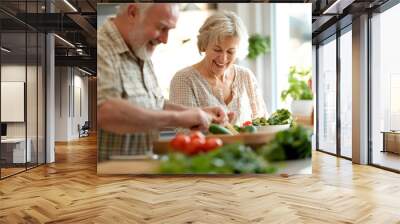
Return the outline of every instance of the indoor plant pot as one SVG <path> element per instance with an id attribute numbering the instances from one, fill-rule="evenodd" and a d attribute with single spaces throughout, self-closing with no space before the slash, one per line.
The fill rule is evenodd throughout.
<path id="1" fill-rule="evenodd" d="M 294 116 L 296 115 L 301 116 L 311 116 L 313 108 L 313 100 L 293 100 L 291 103 L 291 111 Z"/>

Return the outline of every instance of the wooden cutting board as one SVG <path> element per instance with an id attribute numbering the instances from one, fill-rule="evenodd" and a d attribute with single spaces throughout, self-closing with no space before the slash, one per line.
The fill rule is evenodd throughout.
<path id="1" fill-rule="evenodd" d="M 244 143 L 242 144 L 248 145 L 255 148 L 267 143 L 272 140 L 275 136 L 275 133 L 265 133 L 259 132 L 261 133 L 245 133 L 234 135 L 207 135 L 206 138 L 216 137 L 220 138 L 223 142 L 223 144 Z M 153 152 L 157 154 L 165 154 L 169 151 L 172 150 L 170 146 L 169 147 L 169 143 L 171 139 L 162 139 L 164 140 L 155 141 L 153 144 Z"/>
<path id="2" fill-rule="evenodd" d="M 97 174 L 102 175 L 125 174 L 158 174 L 159 172 L 160 160 L 142 159 L 144 160 L 112 160 L 108 161 L 100 162 L 97 163 Z"/>

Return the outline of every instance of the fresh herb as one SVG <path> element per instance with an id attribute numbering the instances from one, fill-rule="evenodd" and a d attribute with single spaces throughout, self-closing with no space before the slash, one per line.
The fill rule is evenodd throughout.
<path id="1" fill-rule="evenodd" d="M 293 120 L 292 117 L 291 113 L 286 109 L 278 109 L 278 110 L 271 114 L 272 115 L 268 118 L 267 123 L 270 125 L 280 125 L 291 124 L 292 120 Z"/>
<path id="2" fill-rule="evenodd" d="M 259 149 L 258 153 L 263 156 L 264 159 L 268 161 L 276 161 L 289 160 L 309 158 L 311 157 L 311 130 L 307 128 L 300 126 L 296 126 L 286 130 L 277 133 L 275 139 Z"/>
<path id="3" fill-rule="evenodd" d="M 222 147 L 214 151 L 205 154 L 201 154 L 191 157 L 186 156 L 180 153 L 172 153 L 162 157 L 160 169 L 161 173 L 175 174 L 184 173 L 223 174 L 259 173 L 271 173 L 276 172 L 276 168 L 270 165 L 250 148 L 241 144 L 231 144 Z"/>
<path id="4" fill-rule="evenodd" d="M 253 125 L 256 126 L 264 126 L 268 125 L 268 122 L 266 118 L 264 117 L 259 117 L 261 118 L 256 118 L 252 120 Z"/>
<path id="5" fill-rule="evenodd" d="M 241 133 L 255 133 L 257 132 L 257 128 L 253 125 L 248 125 L 240 127 L 241 126 L 234 125 L 234 129 L 238 132 Z"/>

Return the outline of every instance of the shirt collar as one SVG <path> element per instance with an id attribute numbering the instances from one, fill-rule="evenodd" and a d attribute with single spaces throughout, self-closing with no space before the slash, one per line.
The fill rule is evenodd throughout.
<path id="1" fill-rule="evenodd" d="M 111 17 L 110 19 L 109 17 L 105 23 L 106 29 L 107 31 L 113 39 L 114 43 L 114 48 L 117 53 L 120 54 L 131 51 L 127 44 L 125 42 L 118 29 L 114 23 L 113 21 L 114 17 Z"/>

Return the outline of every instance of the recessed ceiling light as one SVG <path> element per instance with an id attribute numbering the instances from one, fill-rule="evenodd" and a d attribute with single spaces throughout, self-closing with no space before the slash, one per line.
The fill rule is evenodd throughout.
<path id="1" fill-rule="evenodd" d="M 89 72 L 78 67 L 78 71 L 79 70 L 82 72 L 91 76 L 92 74 Z"/>
<path id="2" fill-rule="evenodd" d="M 69 0 L 64 0 L 64 1 L 73 11 L 78 12 L 78 10 L 69 2 L 67 1 Z"/>
<path id="3" fill-rule="evenodd" d="M 56 34 L 53 35 L 68 45 L 74 48 L 75 48 L 75 45 L 74 45 L 65 39 L 60 36 Z"/>
<path id="4" fill-rule="evenodd" d="M 1 49 L 0 47 L 1 51 L 3 51 L 7 53 L 10 53 L 12 51 L 4 47 L 1 47 Z"/>
<path id="5" fill-rule="evenodd" d="M 337 0 L 327 8 L 322 14 L 342 14 L 344 9 L 354 2 L 356 0 Z"/>

